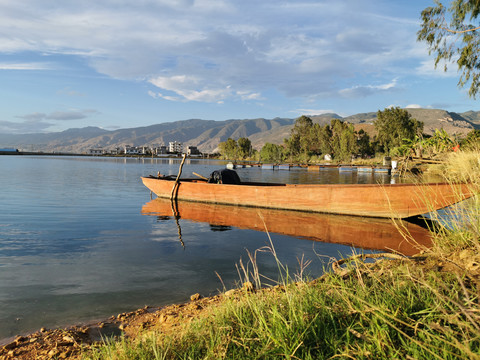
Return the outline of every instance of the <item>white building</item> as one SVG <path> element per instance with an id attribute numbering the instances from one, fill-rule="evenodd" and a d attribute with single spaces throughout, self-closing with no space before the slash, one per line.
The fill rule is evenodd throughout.
<path id="1" fill-rule="evenodd" d="M 174 142 L 169 142 L 169 150 L 167 150 L 171 153 L 182 153 L 183 149 L 183 144 L 176 141 L 172 141 Z"/>
<path id="2" fill-rule="evenodd" d="M 140 149 L 137 148 L 129 145 L 125 145 L 124 148 L 124 154 L 129 155 L 138 155 L 140 153 Z"/>

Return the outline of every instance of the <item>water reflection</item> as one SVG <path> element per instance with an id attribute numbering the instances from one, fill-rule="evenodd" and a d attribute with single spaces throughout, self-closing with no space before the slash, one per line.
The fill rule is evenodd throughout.
<path id="1" fill-rule="evenodd" d="M 268 209 L 264 209 L 178 201 L 174 203 L 167 199 L 158 198 L 145 204 L 142 208 L 142 214 L 157 216 L 160 221 L 171 215 L 177 220 L 177 225 L 180 226 L 179 219 L 210 224 L 211 231 L 224 231 L 233 227 L 258 231 L 263 231 L 316 241 L 353 246 L 359 248 L 398 252 L 408 256 L 418 253 L 420 249 L 431 246 L 431 238 L 428 230 L 418 225 L 405 221 L 394 221 L 387 219 L 381 219 L 357 217 Z M 188 240 L 184 237 L 179 239 L 188 246 Z"/>

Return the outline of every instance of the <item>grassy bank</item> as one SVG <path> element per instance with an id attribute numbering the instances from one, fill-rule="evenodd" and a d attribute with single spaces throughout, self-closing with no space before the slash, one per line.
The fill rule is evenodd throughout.
<path id="1" fill-rule="evenodd" d="M 262 279 L 256 270 L 254 256 L 249 270 L 243 268 L 241 281 L 249 285 L 232 294 L 226 293 L 220 302 L 205 308 L 192 319 L 178 318 L 175 326 L 168 329 L 152 326 L 135 337 L 118 341 L 108 340 L 100 347 L 84 351 L 85 359 L 230 359 L 275 358 L 298 359 L 388 359 L 392 358 L 413 359 L 480 359 L 480 307 L 479 303 L 480 263 L 480 201 L 478 196 L 437 225 L 434 234 L 434 246 L 416 257 L 365 263 L 360 256 L 335 272 L 330 272 L 316 280 L 303 279 L 301 274 L 291 274 L 278 262 L 281 282 L 278 286 L 255 291 L 253 287 L 260 288 Z M 454 154 L 438 171 L 455 180 L 467 180 L 475 186 L 480 185 L 480 152 Z"/>

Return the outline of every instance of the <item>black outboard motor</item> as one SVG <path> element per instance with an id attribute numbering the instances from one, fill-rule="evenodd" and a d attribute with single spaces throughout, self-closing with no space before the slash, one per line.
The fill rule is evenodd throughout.
<path id="1" fill-rule="evenodd" d="M 225 169 L 221 170 L 216 170 L 211 173 L 207 183 L 228 184 L 237 184 L 237 185 L 241 183 L 240 179 L 236 171 L 228 169 Z"/>

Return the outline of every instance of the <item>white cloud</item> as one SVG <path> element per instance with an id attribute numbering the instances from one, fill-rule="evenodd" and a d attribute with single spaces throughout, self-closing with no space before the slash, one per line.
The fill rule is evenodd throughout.
<path id="1" fill-rule="evenodd" d="M 422 106 L 418 104 L 410 104 L 405 107 L 406 108 L 417 109 L 422 108 Z"/>
<path id="2" fill-rule="evenodd" d="M 0 133 L 11 133 L 16 134 L 33 133 L 42 132 L 51 127 L 53 125 L 47 122 L 35 120 L 29 120 L 22 122 L 0 121 Z"/>
<path id="3" fill-rule="evenodd" d="M 375 82 L 386 83 L 400 71 L 408 72 L 414 66 L 401 64 L 406 59 L 414 59 L 419 72 L 424 64 L 418 67 L 418 61 L 426 58 L 424 53 L 412 51 L 418 25 L 412 20 L 373 12 L 375 6 L 364 0 L 356 2 L 341 0 L 330 3 L 288 0 L 281 3 L 273 0 L 236 2 L 229 0 L 141 0 L 133 2 L 124 0 L 107 0 L 99 2 L 92 0 L 55 2 L 52 6 L 33 0 L 19 2 L 7 1 L 0 2 L 0 53 L 20 59 L 25 52 L 39 56 L 55 54 L 55 61 L 62 61 L 61 56 L 79 58 L 98 72 L 117 79 L 144 80 L 164 90 L 160 93 L 150 92 L 149 96 L 176 101 L 220 102 L 230 99 L 259 100 L 266 89 L 273 89 L 292 97 L 338 93 L 337 83 L 346 84 L 340 94 L 347 97 L 366 96 L 392 89 L 379 86 L 355 86 L 366 78 L 375 77 Z M 17 61 L 10 64 L 0 64 L 0 69 L 45 69 L 45 64 Z"/>
<path id="4" fill-rule="evenodd" d="M 343 89 L 339 91 L 340 95 L 347 98 L 352 98 L 365 97 L 376 93 L 388 91 L 395 89 L 397 84 L 397 79 L 395 79 L 390 82 L 385 84 L 375 85 L 358 85 L 347 89 Z"/>
<path id="5" fill-rule="evenodd" d="M 85 95 L 85 94 L 75 90 L 73 90 L 69 88 L 65 88 L 61 90 L 56 93 L 72 97 L 84 97 Z"/>
<path id="6" fill-rule="evenodd" d="M 47 116 L 48 115 L 44 113 L 34 112 L 36 113 L 27 114 L 22 116 L 17 116 L 20 118 L 24 118 L 22 119 L 33 121 L 37 121 L 45 119 Z"/>
<path id="7" fill-rule="evenodd" d="M 99 113 L 98 111 L 91 109 L 87 109 L 83 110 L 58 111 L 56 111 L 49 114 L 41 113 L 37 112 L 25 115 L 17 116 L 17 118 L 21 118 L 30 121 L 52 120 L 59 121 L 63 121 L 78 120 L 86 118 L 91 115 L 94 115 Z"/>
<path id="8" fill-rule="evenodd" d="M 146 93 L 148 93 L 148 95 L 155 99 L 159 98 L 161 95 L 162 94 L 158 94 L 150 90 Z"/>
<path id="9" fill-rule="evenodd" d="M 291 111 L 300 114 L 309 116 L 327 114 L 331 113 L 335 113 L 335 111 L 334 110 L 316 109 L 298 109 L 294 111 Z"/>
<path id="10" fill-rule="evenodd" d="M 49 64 L 43 63 L 0 63 L 0 70 L 50 70 L 51 66 Z"/>
<path id="11" fill-rule="evenodd" d="M 245 101 L 252 100 L 264 100 L 264 99 L 261 94 L 262 93 L 254 93 L 246 91 L 237 91 L 237 95 L 240 96 L 241 99 Z"/>
<path id="12" fill-rule="evenodd" d="M 164 95 L 161 93 L 157 93 L 150 90 L 148 91 L 148 95 L 155 99 L 163 98 L 163 99 L 171 101 L 185 101 L 178 97 Z"/>
<path id="13" fill-rule="evenodd" d="M 435 64 L 434 59 L 427 59 L 422 61 L 419 66 L 415 69 L 418 76 L 425 76 L 439 78 L 449 78 L 458 77 L 457 65 L 452 62 L 447 64 L 447 71 L 444 70 L 445 63 L 439 63 L 435 69 Z"/>
<path id="14" fill-rule="evenodd" d="M 230 85 L 223 88 L 200 88 L 202 82 L 200 78 L 196 77 L 189 77 L 185 75 L 176 75 L 178 76 L 166 77 L 156 77 L 149 82 L 158 87 L 175 93 L 184 99 L 190 101 L 213 102 L 221 102 L 231 94 Z M 167 97 L 158 93 L 157 96 L 167 99 Z"/>

